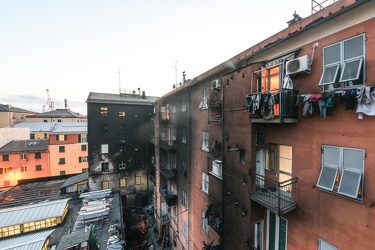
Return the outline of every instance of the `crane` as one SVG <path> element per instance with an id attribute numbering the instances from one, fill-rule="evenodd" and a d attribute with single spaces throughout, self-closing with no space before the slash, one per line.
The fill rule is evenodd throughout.
<path id="1" fill-rule="evenodd" d="M 49 89 L 46 89 L 47 93 L 48 100 L 47 101 L 48 106 L 48 110 L 51 111 L 55 109 L 54 107 L 54 103 L 51 99 L 49 91 Z"/>

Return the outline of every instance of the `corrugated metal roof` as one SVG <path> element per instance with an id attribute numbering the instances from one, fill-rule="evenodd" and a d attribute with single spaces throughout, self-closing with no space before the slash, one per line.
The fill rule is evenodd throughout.
<path id="1" fill-rule="evenodd" d="M 92 228 L 92 226 L 87 226 L 86 228 L 76 231 L 73 232 L 69 234 L 63 235 L 57 247 L 57 250 L 62 250 L 74 247 L 83 242 L 87 242 L 89 239 Z"/>
<path id="2" fill-rule="evenodd" d="M 80 174 L 79 174 L 71 177 L 66 180 L 66 182 L 60 187 L 63 188 L 71 185 L 86 180 L 88 180 L 88 172 Z"/>
<path id="3" fill-rule="evenodd" d="M 48 140 L 13 140 L 1 148 L 0 149 L 0 153 L 13 153 L 24 152 L 22 153 L 31 152 L 47 152 L 48 150 Z"/>
<path id="4" fill-rule="evenodd" d="M 54 110 L 37 114 L 33 115 L 27 115 L 27 118 L 86 118 L 86 116 L 82 115 L 79 113 L 74 112 L 68 109 L 58 109 Z"/>
<path id="5" fill-rule="evenodd" d="M 21 224 L 23 223 L 41 220 L 43 219 L 57 217 L 62 215 L 67 204 L 70 198 L 64 199 L 46 202 L 41 202 L 36 204 L 5 209 L 0 209 L 0 227 L 4 227 L 8 226 Z"/>
<path id="6" fill-rule="evenodd" d="M 10 126 L 6 127 L 9 128 L 22 128 L 26 127 L 30 129 L 31 132 L 48 132 L 51 134 L 61 133 L 59 134 L 68 133 L 87 133 L 87 122 L 24 122 L 22 123 L 17 124 Z"/>
<path id="7" fill-rule="evenodd" d="M 31 250 L 42 249 L 43 246 L 46 240 L 51 234 L 55 229 L 48 229 L 50 230 L 45 230 L 35 233 L 29 233 L 21 236 L 9 238 L 10 239 L 2 239 L 0 242 L 0 250 Z"/>

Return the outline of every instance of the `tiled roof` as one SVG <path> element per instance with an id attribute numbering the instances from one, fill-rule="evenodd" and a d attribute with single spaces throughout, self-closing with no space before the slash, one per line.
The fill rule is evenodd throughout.
<path id="1" fill-rule="evenodd" d="M 9 153 L 28 152 L 47 152 L 48 150 L 48 140 L 13 140 L 1 148 L 0 149 L 0 153 Z"/>
<path id="2" fill-rule="evenodd" d="M 29 233 L 21 236 L 9 238 L 7 239 L 2 239 L 0 242 L 0 250 L 25 250 L 38 249 L 42 249 L 46 240 L 52 233 L 55 229 L 51 229 L 33 233 Z"/>
<path id="3" fill-rule="evenodd" d="M 7 104 L 0 104 L 0 112 L 11 112 L 22 113 L 26 113 L 35 114 L 36 112 L 31 111 L 15 107 L 12 106 Z"/>
<path id="4" fill-rule="evenodd" d="M 86 116 L 80 114 L 72 111 L 68 109 L 58 109 L 33 115 L 28 115 L 27 118 L 86 118 Z"/>
<path id="5" fill-rule="evenodd" d="M 141 96 L 137 95 L 122 95 L 116 94 L 102 93 L 90 92 L 86 102 L 89 103 L 93 103 L 122 104 L 143 105 L 152 105 L 158 97 L 148 96 L 147 95 L 146 99 L 142 99 Z"/>

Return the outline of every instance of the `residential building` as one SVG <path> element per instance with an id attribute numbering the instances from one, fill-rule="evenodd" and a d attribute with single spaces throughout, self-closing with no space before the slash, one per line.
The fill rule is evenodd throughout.
<path id="1" fill-rule="evenodd" d="M 14 128 L 2 127 L 4 128 L 0 128 L 0 147 L 1 147 L 10 142 L 13 140 L 25 140 L 30 139 L 30 132 L 29 128 Z"/>
<path id="2" fill-rule="evenodd" d="M 10 142 L 1 148 L 0 149 L 0 187 L 8 187 L 17 185 L 19 180 L 37 178 L 49 176 L 51 173 L 49 161 L 50 157 L 48 149 L 48 140 L 15 140 Z"/>
<path id="3" fill-rule="evenodd" d="M 26 120 L 26 116 L 36 114 L 37 112 L 30 111 L 15 107 L 12 106 L 8 104 L 0 104 L 0 128 L 13 125 L 18 123 L 25 122 Z"/>
<path id="4" fill-rule="evenodd" d="M 88 154 L 87 131 L 87 122 L 76 122 L 74 123 L 65 123 L 61 126 L 54 126 L 52 131 L 48 133 L 49 137 L 48 142 L 49 146 L 50 162 L 51 176 L 64 175 L 83 173 L 88 171 Z"/>
<path id="5" fill-rule="evenodd" d="M 67 108 L 63 109 L 57 109 L 45 112 L 32 114 L 26 116 L 26 121 L 29 122 L 87 122 L 87 117 L 79 113 L 74 112 Z"/>
<path id="6" fill-rule="evenodd" d="M 135 198 L 135 194 L 147 192 L 153 188 L 148 178 L 148 174 L 151 164 L 151 157 L 154 153 L 154 148 L 149 139 L 154 133 L 153 117 L 154 117 L 154 102 L 156 97 L 146 97 L 145 92 L 141 94 L 134 91 L 123 91 L 119 94 L 97 93 L 91 92 L 87 99 L 88 125 L 88 149 L 89 171 L 89 184 L 91 190 L 108 189 L 115 191 L 120 191 L 122 195 L 126 195 L 127 199 Z"/>
<path id="7" fill-rule="evenodd" d="M 156 101 L 156 112 L 161 118 L 156 121 L 155 134 L 167 141 L 168 148 L 163 149 L 164 142 L 155 140 L 156 180 L 156 212 L 160 216 L 166 214 L 177 218 L 176 226 L 172 220 L 164 224 L 169 229 L 172 246 L 177 249 L 204 249 L 206 243 L 220 244 L 221 249 L 317 249 L 321 250 L 348 249 L 373 249 L 371 237 L 375 232 L 372 226 L 372 217 L 375 197 L 373 181 L 375 174 L 370 167 L 375 164 L 371 131 L 375 113 L 375 100 L 373 64 L 374 60 L 375 33 L 371 27 L 375 24 L 375 2 L 364 0 L 340 0 L 304 18 L 295 18 L 288 22 L 288 27 L 186 83 Z M 178 120 L 173 118 L 175 100 L 182 101 L 182 96 L 187 96 L 189 111 L 188 121 L 183 123 L 179 133 Z M 186 156 L 186 166 L 176 164 L 175 178 L 163 169 L 163 156 L 173 158 L 173 152 L 177 152 L 177 159 Z M 168 207 L 163 204 L 173 198 L 172 190 L 177 190 L 177 200 Z M 180 178 L 186 168 L 188 173 L 187 182 Z M 221 150 L 217 156 L 211 156 L 218 144 Z M 161 239 L 164 234 L 160 221 L 158 228 Z M 176 144 L 173 143 L 175 125 L 177 127 Z M 183 146 L 185 142 L 189 145 L 186 154 Z M 205 224 L 204 219 L 212 223 Z"/>

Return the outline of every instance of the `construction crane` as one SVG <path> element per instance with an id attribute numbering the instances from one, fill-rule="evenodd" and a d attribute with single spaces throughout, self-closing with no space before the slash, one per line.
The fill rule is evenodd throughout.
<path id="1" fill-rule="evenodd" d="M 48 106 L 48 110 L 51 111 L 55 109 L 54 107 L 54 103 L 51 99 L 50 92 L 49 94 L 49 89 L 46 89 L 47 93 L 48 100 L 47 101 Z"/>

